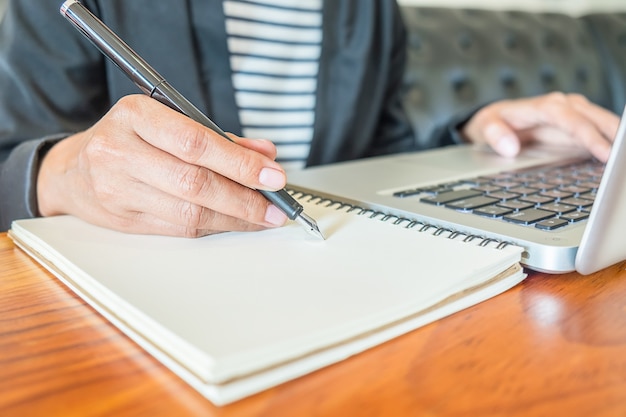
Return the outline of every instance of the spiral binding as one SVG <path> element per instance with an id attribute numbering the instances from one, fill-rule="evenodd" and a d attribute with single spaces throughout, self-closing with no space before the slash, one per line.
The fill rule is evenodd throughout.
<path id="1" fill-rule="evenodd" d="M 420 221 L 383 212 L 319 196 L 311 193 L 293 189 L 286 189 L 295 199 L 301 200 L 318 205 L 324 205 L 329 208 L 335 207 L 336 211 L 345 209 L 347 214 L 357 211 L 356 215 L 362 216 L 367 215 L 372 219 L 379 218 L 380 221 L 387 222 L 393 219 L 392 225 L 400 225 L 406 222 L 405 228 L 410 229 L 418 228 L 418 232 L 426 232 L 433 229 L 432 234 L 436 236 L 440 236 L 448 233 L 447 238 L 454 240 L 463 236 L 463 242 L 472 242 L 476 240 L 480 240 L 478 245 L 484 247 L 494 244 L 496 249 L 503 249 L 512 243 L 479 235 L 474 235 L 451 229 L 434 225 Z"/>

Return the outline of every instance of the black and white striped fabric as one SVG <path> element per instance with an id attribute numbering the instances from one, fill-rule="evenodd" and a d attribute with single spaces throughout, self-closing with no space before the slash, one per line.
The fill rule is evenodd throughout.
<path id="1" fill-rule="evenodd" d="M 223 4 L 233 82 L 243 135 L 247 137 L 270 139 L 276 144 L 278 152 L 277 160 L 288 170 L 303 168 L 308 155 L 313 132 L 315 102 L 322 35 L 322 0 L 225 0 Z"/>

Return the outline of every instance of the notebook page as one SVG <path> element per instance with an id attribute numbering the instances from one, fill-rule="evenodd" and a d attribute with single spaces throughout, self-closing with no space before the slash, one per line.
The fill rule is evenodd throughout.
<path id="1" fill-rule="evenodd" d="M 96 227 L 69 216 L 18 221 L 12 231 L 61 267 L 72 271 L 73 278 L 142 335 L 151 339 L 203 380 L 219 383 L 269 367 L 377 329 L 429 307 L 452 295 L 486 280 L 519 260 L 521 249 L 510 246 L 504 249 L 481 246 L 427 233 L 312 203 L 304 203 L 306 212 L 316 219 L 327 240 L 321 241 L 310 236 L 297 224 L 256 233 L 227 233 L 196 239 L 130 235 Z"/>

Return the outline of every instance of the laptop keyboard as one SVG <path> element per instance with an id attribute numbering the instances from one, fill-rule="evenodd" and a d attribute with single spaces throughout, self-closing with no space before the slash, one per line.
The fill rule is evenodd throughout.
<path id="1" fill-rule="evenodd" d="M 471 178 L 465 180 L 428 187 L 414 188 L 396 192 L 394 196 L 400 198 L 418 198 L 422 202 L 460 211 L 545 230 L 559 229 L 588 218 L 591 207 L 594 201 L 604 168 L 604 164 L 592 159 L 578 163 L 558 166 L 545 166 Z"/>

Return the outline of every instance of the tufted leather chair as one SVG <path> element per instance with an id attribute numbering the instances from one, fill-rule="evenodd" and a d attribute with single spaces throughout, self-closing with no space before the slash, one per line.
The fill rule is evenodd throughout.
<path id="1" fill-rule="evenodd" d="M 590 31 L 594 37 L 594 44 L 601 55 L 602 65 L 604 76 L 609 89 L 610 103 L 609 108 L 618 113 L 622 111 L 626 102 L 626 13 L 608 13 L 604 14 L 593 14 L 580 18 L 587 23 Z"/>
<path id="2" fill-rule="evenodd" d="M 594 102 L 620 114 L 626 102 L 626 13 L 610 14 L 597 14 L 580 17 L 552 13 L 412 7 L 404 6 L 402 10 L 408 33 L 408 59 L 405 77 L 406 96 L 405 103 L 407 112 L 413 124 L 421 148 L 431 147 L 432 134 L 455 115 L 467 113 L 478 106 L 494 100 L 532 96 L 554 91 L 581 93 Z"/>

